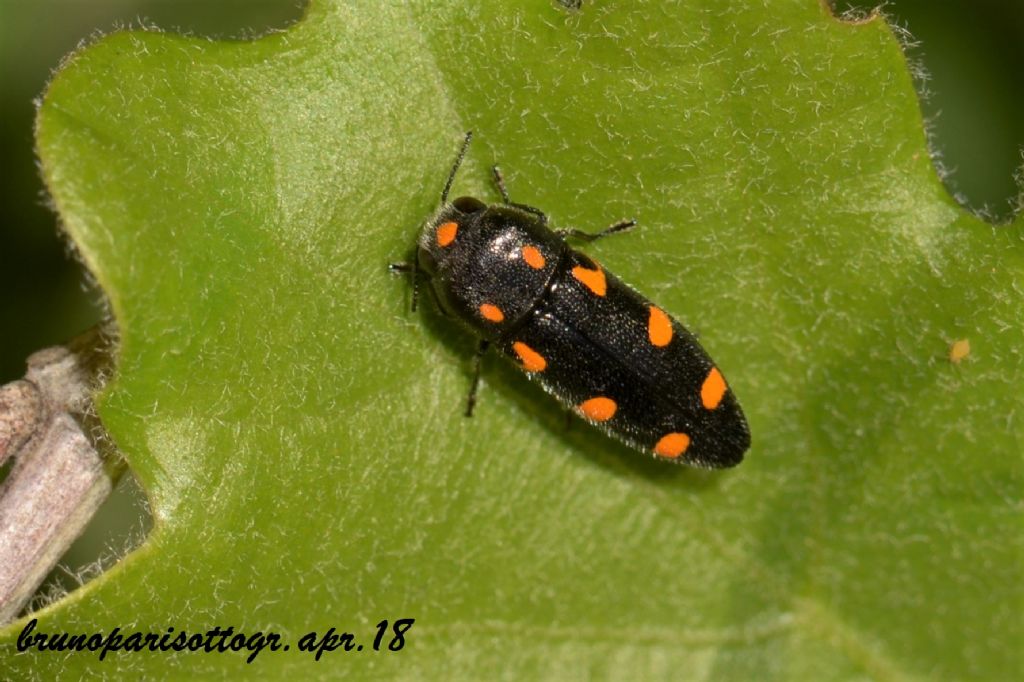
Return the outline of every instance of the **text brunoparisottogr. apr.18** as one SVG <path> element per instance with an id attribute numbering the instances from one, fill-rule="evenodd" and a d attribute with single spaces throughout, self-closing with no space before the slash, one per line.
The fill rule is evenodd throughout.
<path id="1" fill-rule="evenodd" d="M 36 631 L 37 619 L 31 619 L 18 635 L 17 648 L 19 652 L 37 651 L 44 652 L 97 652 L 101 662 L 110 652 L 195 652 L 212 653 L 249 652 L 246 662 L 251 664 L 263 650 L 278 651 L 289 651 L 291 647 L 278 632 L 259 632 L 249 635 L 235 631 L 234 627 L 223 628 L 216 626 L 203 633 L 194 633 L 169 627 L 163 633 L 138 631 L 126 632 L 116 627 L 105 633 L 45 633 Z M 318 662 L 324 654 L 340 650 L 344 652 L 359 652 L 365 649 L 352 632 L 341 632 L 332 627 L 323 633 L 312 631 L 301 636 L 296 643 L 297 650 L 314 655 Z M 378 622 L 372 640 L 365 648 L 378 652 L 398 652 L 406 645 L 405 635 L 415 622 L 414 618 L 403 618 L 392 621 L 386 619 Z"/>

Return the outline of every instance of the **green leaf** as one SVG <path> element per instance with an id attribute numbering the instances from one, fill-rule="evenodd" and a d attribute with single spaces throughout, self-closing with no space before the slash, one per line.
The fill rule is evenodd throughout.
<path id="1" fill-rule="evenodd" d="M 95 672 L 146 678 L 233 675 L 509 679 L 996 679 L 1021 670 L 1022 316 L 1022 224 L 993 228 L 959 209 L 944 191 L 930 161 L 913 84 L 898 42 L 882 20 L 841 23 L 819 2 L 586 2 L 577 13 L 552 2 L 324 2 L 290 30 L 252 42 L 210 42 L 154 33 L 115 33 L 74 56 L 52 82 L 39 114 L 38 143 L 47 182 L 68 231 L 109 297 L 122 333 L 118 375 L 101 399 L 101 416 L 150 495 L 157 525 L 147 543 L 102 577 L 39 615 L 38 632 L 185 631 L 277 631 L 292 646 L 289 652 L 204 654 L 6 654 L 5 673 L 20 678 Z M 687 323 L 725 370 L 750 420 L 754 447 L 738 469 L 714 473 L 671 467 L 640 456 L 578 422 L 567 429 L 558 406 L 502 360 L 487 360 L 477 416 L 461 417 L 473 340 L 429 307 L 409 315 L 409 286 L 386 271 L 387 262 L 409 256 L 419 226 L 431 213 L 464 129 L 478 133 L 454 192 L 496 199 L 486 168 L 502 163 L 513 198 L 546 209 L 555 225 L 595 229 L 634 215 L 642 228 L 588 248 L 602 263 Z M 315 658 L 295 646 L 305 632 L 333 627 L 353 632 L 367 650 Z M 378 621 L 416 618 L 399 653 L 369 651 Z M 947 359 L 951 342 L 965 337 L 973 350 L 959 365 Z M 9 653 L 24 621 L 3 631 Z"/>

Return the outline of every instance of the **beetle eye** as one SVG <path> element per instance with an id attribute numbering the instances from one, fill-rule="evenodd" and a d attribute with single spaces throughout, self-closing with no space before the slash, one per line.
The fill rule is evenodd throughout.
<path id="1" fill-rule="evenodd" d="M 463 196 L 455 199 L 452 204 L 457 210 L 463 213 L 475 213 L 485 209 L 487 205 L 475 198 Z"/>

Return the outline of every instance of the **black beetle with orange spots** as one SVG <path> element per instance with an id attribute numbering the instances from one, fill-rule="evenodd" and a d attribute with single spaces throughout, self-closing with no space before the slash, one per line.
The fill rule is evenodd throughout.
<path id="1" fill-rule="evenodd" d="M 465 415 L 471 416 L 475 403 L 481 357 L 492 343 L 561 402 L 627 444 L 665 460 L 716 468 L 738 465 L 750 444 L 750 433 L 743 414 L 724 377 L 692 335 L 664 311 L 627 286 L 593 260 L 568 245 L 567 237 L 590 241 L 634 227 L 635 221 L 623 221 L 594 234 L 573 230 L 550 230 L 543 211 L 511 201 L 497 166 L 493 174 L 504 203 L 489 205 L 469 196 L 448 201 L 448 194 L 473 134 L 468 133 L 442 191 L 440 210 L 424 225 L 414 262 L 392 264 L 390 269 L 413 274 L 413 310 L 417 305 L 419 277 L 425 277 L 441 310 L 465 323 L 480 340 Z"/>

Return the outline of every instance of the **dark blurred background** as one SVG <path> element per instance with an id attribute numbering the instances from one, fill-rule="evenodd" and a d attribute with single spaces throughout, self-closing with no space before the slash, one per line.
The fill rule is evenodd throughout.
<path id="1" fill-rule="evenodd" d="M 298 0 L 0 0 L 0 155 L 5 169 L 0 185 L 0 384 L 22 376 L 25 356 L 36 350 L 68 339 L 101 319 L 100 293 L 88 287 L 81 268 L 68 254 L 53 214 L 47 207 L 33 152 L 34 99 L 41 94 L 53 68 L 84 39 L 120 26 L 145 24 L 204 36 L 242 38 L 290 25 L 303 14 Z M 884 11 L 919 44 L 910 49 L 910 59 L 928 72 L 922 109 L 930 124 L 932 147 L 941 153 L 948 188 L 965 204 L 1003 222 L 1009 218 L 1019 190 L 1013 179 L 1021 165 L 1024 142 L 1024 0 L 895 0 L 887 4 Z M 128 475 L 115 496 L 108 502 L 97 521 L 64 561 L 72 567 L 84 566 L 103 554 L 116 555 L 130 538 L 139 539 L 148 528 L 141 495 Z M 869 11 L 879 3 L 835 0 L 836 12 L 851 10 Z M 70 588 L 75 582 L 66 571 L 54 579 Z"/>

